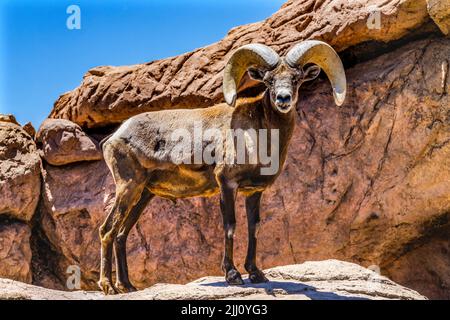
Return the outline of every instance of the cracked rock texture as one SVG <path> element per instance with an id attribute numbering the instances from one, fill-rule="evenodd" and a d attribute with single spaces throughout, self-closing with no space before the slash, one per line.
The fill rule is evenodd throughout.
<path id="1" fill-rule="evenodd" d="M 332 300 L 367 299 L 376 300 L 385 299 L 408 300 L 423 300 L 427 298 L 412 290 L 401 286 L 386 278 L 372 271 L 351 263 L 334 260 L 310 262 L 299 265 L 292 265 L 274 268 L 265 271 L 271 282 L 263 284 L 253 285 L 247 281 L 244 286 L 228 286 L 221 277 L 205 277 L 184 285 L 168 284 L 158 284 L 144 290 L 132 293 L 112 296 L 104 296 L 100 293 L 83 291 L 66 292 L 47 289 L 5 279 L 0 279 L 0 299 L 11 299 L 68 300 L 72 299 L 89 300 L 113 299 L 124 300 L 140 300 L 144 299 L 153 300 L 161 300 L 174 299 L 178 300 L 233 299 L 287 299 L 310 300 Z"/>
<path id="2" fill-rule="evenodd" d="M 0 121 L 0 215 L 6 215 L 24 221 L 30 221 L 36 208 L 40 194 L 40 171 L 41 161 L 35 144 L 32 137 L 21 127 L 13 122 L 4 122 Z"/>
<path id="3" fill-rule="evenodd" d="M 254 42 L 259 42 L 270 46 L 282 55 L 294 44 L 305 39 L 316 39 L 326 41 L 339 51 L 370 40 L 384 42 L 395 40 L 408 35 L 413 30 L 429 20 L 426 0 L 360 0 L 356 1 L 338 0 L 289 0 L 273 15 L 265 21 L 233 28 L 224 39 L 212 45 L 175 57 L 138 65 L 114 67 L 108 66 L 95 67 L 86 73 L 80 86 L 74 90 L 64 94 L 56 101 L 50 117 L 68 119 L 85 127 L 97 127 L 120 122 L 138 113 L 161 109 L 206 107 L 222 100 L 222 72 L 226 62 L 233 51 L 242 45 Z M 368 28 L 367 21 L 376 9 L 380 14 L 381 28 Z"/>
<path id="4" fill-rule="evenodd" d="M 443 36 L 432 13 L 431 4 L 442 6 L 447 1 L 403 0 L 291 0 L 265 21 L 234 28 L 218 43 L 175 57 L 140 65 L 116 67 L 99 67 L 88 71 L 79 87 L 61 96 L 36 136 L 44 160 L 40 195 L 39 155 L 30 136 L 8 116 L 0 118 L 0 132 L 0 216 L 9 217 L 0 223 L 0 261 L 0 275 L 52 288 L 64 288 L 67 266 L 74 265 L 81 267 L 82 289 L 97 289 L 100 244 L 97 231 L 114 197 L 113 181 L 98 151 L 98 142 L 118 123 L 139 112 L 166 108 L 205 107 L 222 100 L 221 82 L 224 63 L 235 47 L 252 42 L 265 42 L 281 54 L 302 39 L 321 39 L 333 45 L 345 61 L 348 83 L 348 97 L 342 108 L 335 107 L 329 83 L 323 76 L 301 88 L 297 112 L 297 124 L 283 173 L 263 197 L 258 249 L 258 263 L 263 268 L 334 258 L 381 270 L 381 274 L 430 298 L 450 299 L 450 146 L 449 71 L 450 39 Z M 130 235 L 127 246 L 131 281 L 140 289 L 159 283 L 186 283 L 200 277 L 221 274 L 220 265 L 223 247 L 222 226 L 217 197 L 172 201 L 159 198 L 153 200 Z M 246 221 L 243 198 L 239 197 L 237 203 L 237 228 L 235 246 L 235 261 L 242 272 L 246 248 Z M 368 29 L 367 21 L 375 7 L 379 7 L 382 29 Z M 241 95 L 257 94 L 262 87 L 246 78 L 241 87 Z M 147 290 L 148 296 L 157 295 L 157 290 L 153 287 Z M 16 270 L 9 267 L 13 259 L 19 264 Z M 37 267 L 29 268 L 31 255 Z M 443 15 L 438 24 L 447 23 L 448 19 Z M 44 294 L 45 289 L 33 289 Z"/>
<path id="5" fill-rule="evenodd" d="M 12 115 L 0 115 L 0 277 L 6 277 L 30 283 L 32 279 L 31 260 L 31 249 L 30 242 L 31 230 L 28 224 L 34 215 L 40 197 L 41 177 L 40 171 L 41 161 L 36 146 L 32 138 L 17 122 Z"/>
<path id="6" fill-rule="evenodd" d="M 441 66 L 449 57 L 450 43 L 449 39 L 431 39 L 411 43 L 392 52 L 348 69 L 349 97 L 342 108 L 334 108 L 330 87 L 324 78 L 303 89 L 298 107 L 297 125 L 285 169 L 273 187 L 264 194 L 258 254 L 260 265 L 266 267 L 332 257 L 356 262 L 365 266 L 378 265 L 384 274 L 432 297 L 449 297 L 450 279 L 449 237 L 450 181 L 450 135 L 448 82 L 443 82 Z M 176 204 L 164 199 L 154 199 L 131 234 L 128 243 L 130 277 L 140 289 L 158 282 L 182 283 L 207 274 L 221 274 L 219 267 L 222 251 L 222 229 L 217 197 L 206 199 L 177 200 Z M 62 255 L 58 262 L 62 270 L 73 263 L 81 266 L 85 288 L 95 288 L 99 266 L 99 244 L 97 230 L 105 216 L 105 210 L 113 197 L 113 181 L 104 163 L 99 161 L 60 167 L 46 165 L 44 176 L 43 227 L 49 239 Z M 246 241 L 245 217 L 243 199 L 239 198 L 237 205 L 238 223 L 235 256 L 239 268 L 243 269 Z M 423 265 L 425 247 L 435 248 L 427 257 L 434 257 L 429 263 Z"/>

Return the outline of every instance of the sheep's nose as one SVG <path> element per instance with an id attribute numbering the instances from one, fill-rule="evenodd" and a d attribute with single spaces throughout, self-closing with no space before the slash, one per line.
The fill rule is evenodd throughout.
<path id="1" fill-rule="evenodd" d="M 276 97 L 276 102 L 280 104 L 287 104 L 291 102 L 291 95 L 288 93 L 284 92 L 282 93 L 278 93 Z"/>

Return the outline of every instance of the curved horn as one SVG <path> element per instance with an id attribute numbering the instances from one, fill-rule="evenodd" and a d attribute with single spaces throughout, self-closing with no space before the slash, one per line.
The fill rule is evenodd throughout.
<path id="1" fill-rule="evenodd" d="M 270 70 L 276 67 L 280 60 L 279 56 L 274 50 L 267 46 L 260 44 L 248 44 L 239 48 L 233 53 L 224 69 L 223 82 L 223 92 L 226 102 L 231 106 L 235 105 L 237 94 L 237 89 L 243 76 L 249 67 L 258 67 Z"/>
<path id="2" fill-rule="evenodd" d="M 346 94 L 346 77 L 342 62 L 333 48 L 324 42 L 316 40 L 307 40 L 296 45 L 286 54 L 286 62 L 292 67 L 302 67 L 308 63 L 313 63 L 322 68 L 327 75 L 333 88 L 333 92 L 335 103 L 339 106 L 343 104 Z"/>

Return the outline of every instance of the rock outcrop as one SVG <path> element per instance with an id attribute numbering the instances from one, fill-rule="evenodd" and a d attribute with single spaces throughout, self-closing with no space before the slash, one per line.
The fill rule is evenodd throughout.
<path id="1" fill-rule="evenodd" d="M 30 221 L 35 211 L 40 195 L 40 171 L 41 161 L 35 144 L 33 140 L 23 128 L 13 122 L 0 122 L 0 215 L 6 215 L 24 221 Z"/>
<path id="2" fill-rule="evenodd" d="M 31 265 L 32 253 L 30 243 L 31 231 L 28 225 L 15 221 L 11 221 L 0 216 L 0 277 L 13 279 L 19 281 L 30 283 L 32 280 L 32 274 Z"/>
<path id="3" fill-rule="evenodd" d="M 369 41 L 387 42 L 408 36 L 417 28 L 430 20 L 426 0 L 371 0 L 357 1 L 335 0 L 288 0 L 279 11 L 265 21 L 233 28 L 224 39 L 212 45 L 175 57 L 139 65 L 114 67 L 104 66 L 91 69 L 85 74 L 82 84 L 74 90 L 64 94 L 56 101 L 50 117 L 68 119 L 84 127 L 96 127 L 119 123 L 133 115 L 147 111 L 172 108 L 186 108 L 207 107 L 223 99 L 221 90 L 222 78 L 222 71 L 229 56 L 239 46 L 252 42 L 266 43 L 282 55 L 294 44 L 305 39 L 316 39 L 326 41 L 338 51 Z M 248 83 L 244 87 L 253 85 Z"/>
<path id="4" fill-rule="evenodd" d="M 366 300 L 394 299 L 399 300 L 423 300 L 427 298 L 414 291 L 401 286 L 382 276 L 372 271 L 350 263 L 333 260 L 316 262 L 309 262 L 299 265 L 292 265 L 265 270 L 270 282 L 263 284 L 254 285 L 247 282 L 242 286 L 228 286 L 221 277 L 205 277 L 185 285 L 167 284 L 158 284 L 144 290 L 132 293 L 113 296 L 105 296 L 98 292 L 75 291 L 70 292 L 51 290 L 5 279 L 0 279 L 0 299 L 29 300 L 68 300 L 72 299 L 87 300 L 117 299 L 122 300 L 175 300 L 252 299 L 270 299 L 323 300 L 347 300 L 351 299 Z"/>
<path id="5" fill-rule="evenodd" d="M 448 229 L 450 181 L 449 175 L 450 129 L 448 114 L 448 82 L 442 85 L 445 74 L 441 71 L 450 51 L 450 41 L 446 39 L 429 39 L 415 42 L 347 70 L 350 97 L 342 108 L 334 108 L 329 84 L 323 79 L 303 89 L 298 108 L 298 121 L 285 170 L 276 183 L 264 196 L 259 251 L 259 260 L 263 267 L 331 257 L 353 261 L 365 265 L 378 265 L 384 273 L 431 296 L 445 297 L 449 292 L 450 261 L 445 253 L 449 245 L 448 236 L 438 241 L 431 237 Z M 206 199 L 178 200 L 176 204 L 164 199 L 153 200 L 130 237 L 128 244 L 130 276 L 138 287 L 144 288 L 159 281 L 182 283 L 203 275 L 218 273 L 222 246 L 220 217 L 217 198 Z M 46 166 L 44 178 L 45 191 L 43 212 L 47 212 L 43 225 L 51 242 L 63 253 L 62 269 L 71 264 L 80 264 L 86 288 L 94 288 L 99 264 L 99 245 L 97 230 L 114 191 L 112 179 L 103 161 L 67 167 Z M 416 272 L 411 272 L 412 266 L 398 260 L 414 261 L 422 256 L 422 246 L 434 246 L 436 258 L 443 261 L 438 266 L 420 269 L 425 282 L 418 280 Z M 236 246 L 236 259 L 241 270 L 245 254 L 246 234 L 244 205 L 241 198 L 238 203 L 238 224 Z"/>
<path id="6" fill-rule="evenodd" d="M 19 125 L 14 115 L 10 114 L 0 114 L 0 122 L 12 123 L 13 124 Z"/>
<path id="7" fill-rule="evenodd" d="M 42 152 L 42 158 L 48 163 L 52 165 L 63 165 L 83 161 L 102 160 L 102 155 L 99 149 L 97 141 L 90 137 L 76 124 L 68 120 L 60 119 L 46 119 L 40 127 L 36 135 L 36 142 L 40 145 Z"/>
<path id="8" fill-rule="evenodd" d="M 430 15 L 433 20 L 438 26 L 442 32 L 447 36 L 450 32 L 450 2 L 443 0 L 427 0 L 427 8 Z"/>
<path id="9" fill-rule="evenodd" d="M 15 270 L 0 258 L 0 276 L 29 281 L 52 288 L 64 288 L 67 266 L 75 265 L 81 267 L 82 289 L 96 289 L 99 269 L 99 247 L 98 230 L 114 197 L 114 184 L 98 149 L 98 141 L 122 121 L 137 113 L 168 108 L 207 107 L 221 100 L 221 72 L 228 55 L 238 46 L 252 42 L 264 42 L 282 54 L 294 44 L 304 39 L 320 39 L 328 42 L 338 50 L 346 67 L 348 82 L 348 96 L 344 105 L 338 109 L 334 105 L 329 84 L 323 77 L 301 88 L 296 129 L 290 147 L 285 169 L 275 184 L 263 195 L 262 218 L 258 249 L 258 262 L 262 268 L 333 258 L 380 268 L 382 274 L 431 298 L 450 298 L 450 126 L 449 77 L 450 38 L 444 37 L 448 16 L 441 10 L 448 1 L 378 0 L 345 1 L 341 0 L 290 0 L 276 13 L 265 21 L 232 29 L 224 39 L 213 45 L 175 57 L 140 65 L 117 67 L 99 67 L 88 71 L 79 87 L 61 96 L 36 136 L 44 160 L 40 193 L 40 160 L 32 139 L 11 117 L 0 118 L 0 141 L 0 215 L 14 218 L 0 224 L 0 255 L 21 263 Z M 128 240 L 130 278 L 138 288 L 146 288 L 156 283 L 185 283 L 206 275 L 219 274 L 223 242 L 218 197 L 171 201 L 158 198 L 152 200 Z M 243 199 L 239 197 L 237 204 L 238 225 L 235 244 L 235 259 L 242 272 L 246 248 L 246 222 Z M 30 222 L 34 212 L 32 246 L 46 245 L 44 249 L 32 248 L 33 261 L 46 261 L 52 276 L 45 276 L 45 270 L 30 270 L 30 227 L 21 221 Z M 246 78 L 241 87 L 241 96 L 258 93 L 262 86 Z M 27 287 L 45 296 L 55 294 L 70 297 L 81 293 L 60 293 Z M 159 286 L 138 293 L 135 297 L 156 297 Z M 19 248 L 12 257 L 4 255 L 12 248 Z M 179 290 L 184 286 L 170 285 L 166 291 Z M 88 297 L 98 297 L 92 293 L 82 293 Z"/>

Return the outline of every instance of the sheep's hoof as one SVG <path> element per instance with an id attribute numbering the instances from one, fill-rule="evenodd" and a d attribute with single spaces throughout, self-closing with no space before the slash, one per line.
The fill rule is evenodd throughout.
<path id="1" fill-rule="evenodd" d="M 115 285 L 115 287 L 119 293 L 125 293 L 134 292 L 138 290 L 130 283 L 125 284 L 125 283 L 120 282 L 116 282 Z"/>
<path id="2" fill-rule="evenodd" d="M 249 274 L 249 278 L 252 283 L 264 283 L 269 281 L 265 276 L 263 272 L 259 270 L 255 270 L 257 271 L 254 271 Z"/>
<path id="3" fill-rule="evenodd" d="M 229 285 L 243 285 L 244 283 L 240 274 L 237 270 L 231 269 L 233 270 L 228 271 L 226 275 L 226 280 Z"/>
<path id="4" fill-rule="evenodd" d="M 100 279 L 97 283 L 101 291 L 106 295 L 113 295 L 118 293 L 117 290 L 111 283 L 108 279 Z"/>

